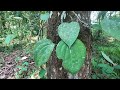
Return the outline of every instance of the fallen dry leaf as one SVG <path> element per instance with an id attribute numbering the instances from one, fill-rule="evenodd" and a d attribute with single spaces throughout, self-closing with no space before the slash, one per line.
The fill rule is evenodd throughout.
<path id="1" fill-rule="evenodd" d="M 23 60 L 24 60 L 28 58 L 28 57 L 25 56 L 20 59 Z"/>

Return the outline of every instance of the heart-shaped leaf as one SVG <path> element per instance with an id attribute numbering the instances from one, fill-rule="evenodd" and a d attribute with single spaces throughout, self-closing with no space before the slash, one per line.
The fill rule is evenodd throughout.
<path id="1" fill-rule="evenodd" d="M 63 67 L 71 73 L 74 74 L 78 72 L 82 66 L 84 62 L 86 54 L 86 49 L 83 43 L 81 43 L 83 42 L 77 39 L 73 45 L 72 44 L 71 48 L 68 47 L 65 42 L 61 40 L 58 44 L 57 48 L 56 49 L 57 56 L 58 58 L 63 60 L 63 64 L 62 62 Z"/>
<path id="2" fill-rule="evenodd" d="M 58 33 L 60 37 L 69 47 L 70 48 L 73 43 L 74 43 L 78 36 L 80 29 L 79 23 L 77 22 L 73 22 L 69 23 L 63 23 L 59 25 L 58 29 Z"/>
<path id="3" fill-rule="evenodd" d="M 38 41 L 38 43 L 36 43 L 34 51 L 34 59 L 37 66 L 40 66 L 47 62 L 53 50 L 55 45 L 54 46 L 54 42 L 53 44 L 52 41 L 48 39 L 46 39 Z"/>
<path id="4" fill-rule="evenodd" d="M 68 50 L 68 46 L 66 44 L 62 39 L 57 45 L 56 50 L 56 54 L 59 59 L 64 59 L 65 55 L 65 54 Z"/>
<path id="5" fill-rule="evenodd" d="M 80 70 L 84 63 L 85 58 L 86 54 L 86 48 L 83 43 L 79 40 L 77 39 L 71 48 L 67 48 L 69 49 L 69 51 L 65 53 L 65 61 L 64 59 L 62 64 L 64 68 L 70 72 L 70 73 L 75 74 Z"/>

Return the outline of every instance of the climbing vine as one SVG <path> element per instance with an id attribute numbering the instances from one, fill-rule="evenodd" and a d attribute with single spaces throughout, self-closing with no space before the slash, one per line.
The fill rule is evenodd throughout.
<path id="1" fill-rule="evenodd" d="M 80 32 L 80 27 L 79 23 L 74 21 L 75 22 L 66 23 L 68 22 L 62 22 L 58 27 L 58 34 L 61 39 L 61 41 L 57 44 L 56 49 L 56 54 L 59 59 L 62 59 L 63 63 L 62 61 L 62 66 L 71 73 L 74 74 L 76 74 L 81 68 L 84 63 L 85 58 L 86 54 L 86 48 L 82 41 L 78 39 L 77 38 Z M 51 54 L 55 46 L 55 45 L 52 41 L 48 39 L 43 39 L 45 40 L 40 40 L 36 45 L 34 51 L 34 58 L 37 66 L 41 66 L 47 62 L 48 61 Z M 45 21 L 46 20 L 48 19 L 48 13 L 45 14 L 47 15 L 42 15 L 42 19 L 43 17 Z"/>

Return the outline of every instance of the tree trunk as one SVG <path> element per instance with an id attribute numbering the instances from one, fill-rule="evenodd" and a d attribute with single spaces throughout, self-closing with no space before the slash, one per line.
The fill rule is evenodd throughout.
<path id="1" fill-rule="evenodd" d="M 91 65 L 92 51 L 92 35 L 90 29 L 86 27 L 81 24 L 81 30 L 79 35 L 79 39 L 81 39 L 85 45 L 86 47 L 87 52 L 84 66 L 82 68 L 78 74 L 78 78 L 85 79 L 90 79 L 91 69 Z M 91 20 L 90 22 L 90 13 L 92 12 L 88 11 L 79 11 L 81 12 L 77 12 L 80 14 L 81 18 L 81 20 L 88 24 L 90 24 Z"/>
<path id="2" fill-rule="evenodd" d="M 67 73 L 62 66 L 62 62 L 59 60 L 58 59 L 56 55 L 55 49 L 57 48 L 55 47 L 51 56 L 47 64 L 47 75 L 48 79 L 66 79 L 67 77 Z M 47 29 L 48 27 L 47 34 L 47 38 L 52 40 L 54 42 L 52 43 L 58 44 L 59 40 L 60 42 L 60 37 L 59 39 L 57 31 L 58 26 L 60 23 L 60 14 L 58 17 L 58 12 L 57 11 L 53 11 L 52 17 L 50 19 L 49 17 L 48 24 Z"/>

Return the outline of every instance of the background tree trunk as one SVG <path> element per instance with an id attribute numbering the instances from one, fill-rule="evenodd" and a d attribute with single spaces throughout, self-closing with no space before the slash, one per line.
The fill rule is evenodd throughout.
<path id="1" fill-rule="evenodd" d="M 47 75 L 48 79 L 66 79 L 67 77 L 67 73 L 62 66 L 62 62 L 59 60 L 58 59 L 56 55 L 55 49 L 57 48 L 55 47 L 51 56 L 47 64 Z M 48 26 L 47 30 L 48 28 L 47 32 L 47 36 L 49 40 L 50 39 L 54 42 L 52 43 L 58 44 L 59 40 L 60 42 L 60 37 L 59 39 L 57 31 L 58 26 L 60 23 L 60 14 L 58 17 L 58 12 L 57 11 L 53 11 L 52 17 L 48 20 L 48 24 L 47 28 Z"/>

